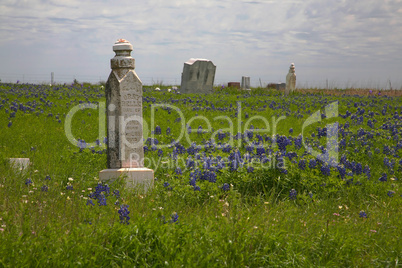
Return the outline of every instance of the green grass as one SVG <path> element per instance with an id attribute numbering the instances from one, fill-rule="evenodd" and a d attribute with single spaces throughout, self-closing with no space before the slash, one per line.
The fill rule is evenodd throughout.
<path id="1" fill-rule="evenodd" d="M 274 133 L 272 119 L 287 116 L 277 124 L 276 134 L 296 137 L 301 133 L 303 124 L 308 116 L 334 101 L 339 100 L 339 114 L 356 113 L 358 108 L 365 108 L 364 116 L 373 110 L 376 120 L 374 129 L 367 127 L 368 116 L 361 125 L 350 117 L 325 120 L 304 129 L 314 147 L 326 144 L 326 139 L 310 137 L 318 128 L 332 122 L 350 123 L 349 133 L 344 137 L 347 147 L 341 148 L 339 155 L 371 167 L 371 179 L 364 174 L 349 176 L 342 180 L 334 167 L 329 176 L 322 175 L 319 168 L 300 170 L 297 164 L 286 158 L 287 175 L 275 167 L 260 169 L 256 163 L 254 172 L 250 173 L 245 169 L 216 171 L 216 183 L 198 180 L 201 191 L 195 191 L 189 182 L 191 170 L 184 168 L 188 153 L 178 155 L 183 174 L 177 175 L 172 157 L 173 147 L 163 148 L 163 156 L 158 156 L 158 151 L 149 150 L 144 154 L 150 161 L 148 166 L 155 170 L 155 187 L 146 194 L 125 188 L 122 179 L 110 184 L 110 194 L 106 196 L 107 206 L 87 205 L 89 194 L 95 191 L 99 171 L 106 168 L 106 155 L 103 147 L 80 149 L 67 140 L 64 129 L 65 117 L 72 107 L 82 102 L 105 102 L 103 89 L 98 86 L 44 86 L 0 84 L 0 178 L 0 267 L 87 267 L 91 266 L 114 267 L 399 267 L 402 256 L 401 227 L 402 185 L 402 164 L 398 163 L 402 150 L 398 145 L 402 139 L 401 119 L 392 118 L 395 111 L 401 113 L 401 97 L 380 97 L 334 96 L 319 94 L 302 95 L 297 93 L 285 98 L 277 92 L 260 89 L 245 93 L 230 89 L 209 95 L 185 95 L 168 93 L 164 87 L 159 93 L 145 86 L 143 106 L 144 120 L 151 124 L 152 105 L 162 104 L 174 105 L 185 116 L 179 123 L 177 110 L 156 109 L 154 127 L 159 124 L 163 134 L 154 136 L 164 146 L 180 136 L 182 122 L 188 123 L 191 118 L 204 115 L 211 123 L 210 133 L 189 133 L 190 140 L 183 139 L 179 141 L 186 149 L 194 142 L 198 145 L 204 145 L 219 128 L 226 133 L 232 121 L 234 134 L 245 131 L 244 126 L 249 118 L 258 115 L 268 119 L 270 130 L 259 134 L 271 137 Z M 75 138 L 93 142 L 99 137 L 98 110 L 86 109 L 77 113 L 72 120 L 72 131 Z M 31 159 L 31 165 L 25 172 L 12 168 L 8 160 L 12 157 L 25 157 Z M 35 111 L 18 111 L 14 117 L 10 117 L 12 101 L 27 106 L 36 100 Z M 120 223 L 118 210 L 121 204 L 129 204 L 130 218 L 128 225 Z M 313 160 L 311 155 L 302 156 L 306 149 L 289 145 L 287 150 L 297 154 L 297 159 Z M 199 151 L 210 157 L 230 155 L 217 147 Z M 208 123 L 199 117 L 190 124 L 191 129 L 208 129 Z M 357 135 L 360 128 L 376 133 L 372 138 Z M 383 164 L 384 156 L 397 162 L 391 170 Z M 260 118 L 250 122 L 256 129 L 266 127 Z M 396 127 L 397 134 L 391 135 L 392 130 L 382 128 L 384 122 Z M 288 194 L 291 189 L 297 189 L 297 198 L 293 201 Z M 264 140 L 264 146 L 275 151 L 279 150 L 271 143 Z M 385 145 L 392 147 L 393 153 L 386 155 L 383 151 Z M 227 136 L 220 141 L 216 135 L 215 142 L 227 143 L 231 140 Z M 388 179 L 385 183 L 378 180 L 383 173 L 387 173 Z M 177 224 L 170 221 L 174 212 L 179 216 Z M 238 148 L 244 155 L 247 145 L 242 143 Z M 223 183 L 231 184 L 229 191 L 222 191 Z M 241 102 L 241 115 L 237 115 L 237 102 Z M 367 212 L 367 218 L 358 217 L 361 211 Z M 388 107 L 385 116 L 381 112 L 385 103 Z M 114 189 L 121 191 L 118 199 L 113 193 Z M 391 197 L 386 194 L 391 190 L 396 193 Z M 27 178 L 34 183 L 26 185 Z M 229 118 L 215 119 L 218 115 Z M 169 126 L 172 133 L 165 134 Z M 41 190 L 46 184 L 48 191 Z"/>

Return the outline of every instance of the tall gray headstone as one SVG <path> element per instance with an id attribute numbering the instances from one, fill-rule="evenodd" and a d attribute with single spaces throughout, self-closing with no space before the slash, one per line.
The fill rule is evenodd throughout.
<path id="1" fill-rule="evenodd" d="M 198 59 L 192 58 L 184 63 L 183 71 L 182 75 L 180 93 L 212 93 L 213 89 L 216 67 L 210 60 L 204 59 Z"/>
<path id="2" fill-rule="evenodd" d="M 117 54 L 111 60 L 111 66 L 112 70 L 109 76 L 106 86 L 107 129 L 107 170 L 101 170 L 99 178 L 103 181 L 114 179 L 124 174 L 127 178 L 127 186 L 134 186 L 141 182 L 146 189 L 153 185 L 153 170 L 144 167 L 143 134 L 142 101 L 142 83 L 135 72 L 135 60 L 130 55 L 133 48 L 129 42 L 123 39 L 119 39 L 113 47 L 113 51 Z"/>
<path id="3" fill-rule="evenodd" d="M 241 84 L 241 88 L 244 89 L 248 90 L 251 89 L 250 84 L 250 77 L 242 76 Z"/>

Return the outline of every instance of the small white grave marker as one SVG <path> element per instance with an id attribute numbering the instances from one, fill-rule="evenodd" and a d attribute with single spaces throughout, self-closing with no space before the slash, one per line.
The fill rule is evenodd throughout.
<path id="1" fill-rule="evenodd" d="M 12 167 L 21 171 L 23 171 L 27 169 L 30 163 L 30 159 L 28 158 L 10 158 L 9 160 Z"/>

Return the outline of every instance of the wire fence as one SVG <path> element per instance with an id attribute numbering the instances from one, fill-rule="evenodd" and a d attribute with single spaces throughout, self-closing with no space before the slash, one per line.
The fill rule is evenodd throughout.
<path id="1" fill-rule="evenodd" d="M 20 74 L 0 73 L 0 82 L 7 83 L 21 83 L 44 84 L 62 84 L 67 83 L 67 84 L 76 82 L 83 83 L 85 82 L 95 84 L 105 83 L 109 75 L 66 75 L 54 73 L 44 74 Z M 373 82 L 373 81 L 364 82 L 358 81 L 352 82 L 350 81 L 344 82 L 337 80 L 326 79 L 316 80 L 304 80 L 298 79 L 296 87 L 304 89 L 316 88 L 319 89 L 357 89 L 398 90 L 402 90 L 402 81 L 392 81 L 389 79 L 382 81 Z M 141 76 L 140 78 L 144 85 L 173 86 L 180 86 L 181 82 L 181 77 L 159 77 Z M 279 81 L 274 77 L 267 77 L 263 79 L 259 78 L 251 78 L 251 87 L 260 87 L 264 88 L 270 85 L 286 81 Z M 227 86 L 228 82 L 236 82 L 236 79 L 232 79 L 231 77 L 224 76 L 222 77 L 216 77 L 214 83 L 215 86 Z"/>

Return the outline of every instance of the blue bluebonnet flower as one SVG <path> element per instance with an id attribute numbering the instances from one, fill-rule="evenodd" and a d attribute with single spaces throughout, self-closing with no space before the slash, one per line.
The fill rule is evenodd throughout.
<path id="1" fill-rule="evenodd" d="M 194 186 L 194 191 L 199 191 L 202 189 L 197 185 Z"/>
<path id="2" fill-rule="evenodd" d="M 249 173 L 252 173 L 254 170 L 255 169 L 251 166 L 250 165 L 247 169 L 248 174 Z"/>
<path id="3" fill-rule="evenodd" d="M 27 180 L 26 178 L 25 185 L 27 185 L 28 186 L 33 183 L 31 179 L 29 177 Z"/>
<path id="4" fill-rule="evenodd" d="M 316 167 L 317 163 L 315 159 L 311 159 L 309 162 L 309 167 L 310 169 L 314 169 Z"/>
<path id="5" fill-rule="evenodd" d="M 208 170 L 203 172 L 201 178 L 199 179 L 210 181 L 208 182 L 215 183 L 217 179 L 216 180 L 217 176 L 216 173 L 212 171 L 211 171 Z"/>
<path id="6" fill-rule="evenodd" d="M 359 217 L 363 218 L 367 218 L 367 216 L 366 212 L 362 211 L 359 212 Z"/>
<path id="7" fill-rule="evenodd" d="M 177 175 L 182 175 L 182 171 L 180 167 L 177 167 L 175 171 Z"/>
<path id="8" fill-rule="evenodd" d="M 92 200 L 90 199 L 88 199 L 86 205 L 90 205 L 94 206 L 94 204 Z"/>
<path id="9" fill-rule="evenodd" d="M 383 154 L 388 155 L 392 154 L 391 153 L 391 149 L 388 145 L 384 145 L 383 150 Z"/>
<path id="10" fill-rule="evenodd" d="M 193 159 L 192 160 L 191 156 L 189 156 L 186 161 L 186 164 L 187 168 L 195 167 L 195 163 Z"/>
<path id="11" fill-rule="evenodd" d="M 313 198 L 313 193 L 310 192 L 309 195 L 310 198 Z"/>
<path id="12" fill-rule="evenodd" d="M 171 131 L 170 127 L 167 127 L 166 131 L 166 135 L 170 135 Z"/>
<path id="13" fill-rule="evenodd" d="M 46 192 L 48 192 L 48 186 L 47 185 L 43 185 L 41 188 L 41 191 Z"/>
<path id="14" fill-rule="evenodd" d="M 71 185 L 67 185 L 66 188 L 66 190 L 73 190 L 73 186 Z"/>
<path id="15" fill-rule="evenodd" d="M 342 179 L 345 178 L 346 172 L 346 168 L 342 165 L 338 165 L 337 167 L 339 174 Z"/>
<path id="16" fill-rule="evenodd" d="M 354 172 L 356 175 L 360 175 L 363 171 L 362 164 L 360 163 L 356 163 L 354 167 L 353 173 Z"/>
<path id="17" fill-rule="evenodd" d="M 290 128 L 289 131 L 290 134 L 294 133 L 293 132 L 293 128 Z"/>
<path id="18" fill-rule="evenodd" d="M 171 217 L 170 223 L 176 223 L 177 224 L 178 223 L 178 219 L 179 217 L 177 213 L 176 212 L 172 214 Z"/>
<path id="19" fill-rule="evenodd" d="M 290 200 L 295 200 L 297 197 L 297 191 L 295 189 L 291 189 L 289 195 Z"/>
<path id="20" fill-rule="evenodd" d="M 258 156 L 262 156 L 265 152 L 265 150 L 263 146 L 261 145 L 259 146 L 257 146 L 256 149 L 256 153 Z"/>
<path id="21" fill-rule="evenodd" d="M 253 137 L 253 130 L 246 130 L 244 134 L 246 135 L 244 136 L 248 136 L 247 137 L 250 141 Z"/>
<path id="22" fill-rule="evenodd" d="M 192 177 L 190 177 L 190 179 L 189 184 L 193 186 L 196 186 L 196 178 Z"/>
<path id="23" fill-rule="evenodd" d="M 199 134 L 199 135 L 203 133 L 203 129 L 201 125 L 200 125 L 197 130 L 197 134 Z"/>
<path id="24" fill-rule="evenodd" d="M 45 178 L 45 180 L 51 180 L 51 178 L 48 174 Z"/>
<path id="25" fill-rule="evenodd" d="M 387 174 L 385 173 L 383 173 L 381 177 L 380 176 L 379 181 L 384 182 L 388 181 L 387 180 Z"/>
<path id="26" fill-rule="evenodd" d="M 12 121 L 9 121 L 8 125 L 6 125 L 10 128 L 12 125 Z"/>
<path id="27" fill-rule="evenodd" d="M 302 136 L 300 135 L 294 140 L 294 144 L 297 149 L 300 149 L 302 146 Z"/>
<path id="28" fill-rule="evenodd" d="M 163 186 L 166 188 L 167 187 L 170 185 L 168 182 L 164 182 Z"/>
<path id="29" fill-rule="evenodd" d="M 98 202 L 99 206 L 105 206 L 107 205 L 106 201 L 107 201 L 104 193 L 103 192 L 99 195 Z"/>
<path id="30" fill-rule="evenodd" d="M 161 127 L 157 125 L 155 128 L 155 132 L 153 132 L 157 135 L 160 135 L 161 133 Z"/>
<path id="31" fill-rule="evenodd" d="M 282 152 L 286 151 L 286 147 L 291 143 L 289 139 L 285 136 L 280 136 L 279 134 L 276 138 L 276 141 L 278 145 L 280 151 Z"/>
<path id="32" fill-rule="evenodd" d="M 224 183 L 222 187 L 220 188 L 224 191 L 226 191 L 230 190 L 230 185 L 228 183 Z"/>
<path id="33" fill-rule="evenodd" d="M 365 173 L 367 177 L 367 179 L 370 179 L 371 175 L 370 170 L 370 168 L 367 164 L 363 170 L 363 173 Z"/>
<path id="34" fill-rule="evenodd" d="M 90 194 L 89 197 L 90 198 L 91 198 L 98 201 L 98 203 L 100 206 L 102 205 L 106 206 L 106 195 L 107 197 L 110 193 L 110 189 L 108 185 L 107 184 L 103 184 L 99 183 L 98 184 L 95 189 L 95 192 Z"/>
<path id="35" fill-rule="evenodd" d="M 394 197 L 392 196 L 396 193 L 395 192 L 390 190 L 390 191 L 387 192 L 387 195 L 390 197 Z"/>
<path id="36" fill-rule="evenodd" d="M 124 204 L 120 206 L 120 210 L 118 210 L 120 221 L 123 224 L 127 224 L 128 226 L 130 218 L 129 216 L 130 212 L 128 209 L 129 206 Z"/>
<path id="37" fill-rule="evenodd" d="M 304 170 L 305 170 L 306 166 L 306 160 L 304 159 L 300 159 L 298 165 L 299 169 Z"/>
<path id="38" fill-rule="evenodd" d="M 120 194 L 119 189 L 118 191 L 117 189 L 113 191 L 113 196 L 114 194 L 116 198 L 120 198 Z"/>
<path id="39" fill-rule="evenodd" d="M 163 156 L 163 150 L 162 149 L 158 149 L 158 156 L 161 157 Z"/>
<path id="40" fill-rule="evenodd" d="M 78 140 L 78 144 L 77 144 L 81 151 L 86 148 L 87 145 L 85 141 L 80 139 Z"/>
<path id="41" fill-rule="evenodd" d="M 323 164 L 321 167 L 321 174 L 326 176 L 330 176 L 330 166 L 326 165 Z"/>

